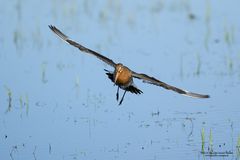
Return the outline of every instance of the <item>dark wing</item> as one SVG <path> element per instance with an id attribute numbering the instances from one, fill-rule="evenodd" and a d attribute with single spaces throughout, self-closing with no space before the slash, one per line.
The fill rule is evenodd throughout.
<path id="1" fill-rule="evenodd" d="M 125 89 L 126 91 L 130 91 L 132 93 L 138 94 L 142 94 L 143 92 L 139 89 L 133 85 L 131 85 L 126 88 Z"/>
<path id="2" fill-rule="evenodd" d="M 80 50 L 87 53 L 91 54 L 95 56 L 104 62 L 113 67 L 115 67 L 116 63 L 114 62 L 110 59 L 92 50 L 87 48 L 76 42 L 70 39 L 58 29 L 55 26 L 49 25 L 49 28 L 57 35 L 63 40 L 69 44 L 73 46 L 78 48 Z"/>
<path id="3" fill-rule="evenodd" d="M 133 85 L 131 85 L 127 87 L 126 86 L 125 90 L 128 91 L 132 93 L 139 94 L 144 93 L 142 91 Z M 110 80 L 114 83 L 113 77 L 113 73 L 112 73 L 109 71 L 105 69 L 106 73 L 106 74 Z"/>
<path id="4" fill-rule="evenodd" d="M 207 95 L 204 95 L 196 93 L 191 92 L 181 89 L 175 87 L 167 84 L 153 77 L 151 77 L 145 74 L 135 73 L 137 72 L 132 72 L 133 77 L 136 78 L 144 80 L 142 81 L 144 82 L 155 85 L 162 87 L 166 89 L 174 91 L 180 94 L 181 94 L 192 97 L 199 98 L 208 98 L 211 96 Z"/>

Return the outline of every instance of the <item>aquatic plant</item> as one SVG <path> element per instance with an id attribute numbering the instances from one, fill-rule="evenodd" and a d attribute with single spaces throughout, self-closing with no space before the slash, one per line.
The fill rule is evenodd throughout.
<path id="1" fill-rule="evenodd" d="M 78 75 L 77 75 L 75 79 L 75 82 L 74 87 L 76 91 L 76 97 L 78 98 L 80 91 L 80 79 Z"/>
<path id="2" fill-rule="evenodd" d="M 25 35 L 21 32 L 23 32 L 20 27 L 19 25 L 18 27 L 13 33 L 13 42 L 17 50 L 17 51 L 21 51 L 21 50 L 23 47 L 23 43 L 25 42 L 24 39 L 23 35 Z"/>
<path id="3" fill-rule="evenodd" d="M 43 62 L 41 66 L 42 72 L 42 76 L 41 77 L 42 83 L 47 83 L 48 82 L 46 78 L 46 69 L 47 63 L 45 62 Z"/>
<path id="4" fill-rule="evenodd" d="M 26 113 L 27 117 L 28 116 L 29 110 L 29 99 L 27 94 L 25 97 Z"/>
<path id="5" fill-rule="evenodd" d="M 24 105 L 23 98 L 21 95 L 19 99 L 20 107 L 21 108 L 23 108 Z"/>
<path id="6" fill-rule="evenodd" d="M 224 40 L 226 44 L 230 47 L 234 42 L 234 38 L 235 30 L 234 26 L 229 27 L 227 24 L 228 24 L 225 19 L 224 28 Z"/>
<path id="7" fill-rule="evenodd" d="M 212 129 L 210 129 L 209 140 L 209 145 L 208 150 L 210 154 L 213 153 L 213 142 Z"/>
<path id="8" fill-rule="evenodd" d="M 240 159 L 240 136 L 239 134 L 236 147 L 236 151 L 237 159 Z"/>
<path id="9" fill-rule="evenodd" d="M 201 61 L 199 53 L 196 54 L 197 63 L 197 67 L 195 73 L 195 75 L 199 76 L 200 74 L 201 65 Z"/>
<path id="10" fill-rule="evenodd" d="M 181 56 L 180 59 L 180 68 L 179 66 L 180 70 L 180 75 L 181 79 L 182 79 L 184 75 L 183 68 L 183 56 Z"/>
<path id="11" fill-rule="evenodd" d="M 5 86 L 6 91 L 7 89 L 8 101 L 8 106 L 6 112 L 6 113 L 11 111 L 12 107 L 12 93 L 11 89 Z"/>
<path id="12" fill-rule="evenodd" d="M 202 128 L 201 133 L 201 139 L 202 143 L 201 148 L 201 153 L 203 153 L 204 155 L 205 150 L 204 152 L 205 144 L 205 130 L 206 129 Z"/>
<path id="13" fill-rule="evenodd" d="M 206 3 L 205 17 L 206 31 L 205 37 L 204 40 L 205 49 L 208 50 L 209 48 L 209 41 L 211 33 L 210 23 L 211 17 L 211 6 L 209 0 L 207 0 Z"/>
<path id="14" fill-rule="evenodd" d="M 227 61 L 227 66 L 229 73 L 231 73 L 233 69 L 233 61 L 231 57 L 229 56 L 228 55 L 226 59 Z"/>

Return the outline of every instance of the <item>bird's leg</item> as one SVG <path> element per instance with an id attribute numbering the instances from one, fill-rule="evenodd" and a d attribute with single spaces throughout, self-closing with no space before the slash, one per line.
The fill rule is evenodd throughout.
<path id="1" fill-rule="evenodd" d="M 116 95 L 116 99 L 118 102 L 119 96 L 119 88 L 118 86 Z"/>
<path id="2" fill-rule="evenodd" d="M 125 90 L 123 95 L 120 101 L 119 105 L 121 105 L 125 96 L 125 95 L 127 91 Z"/>

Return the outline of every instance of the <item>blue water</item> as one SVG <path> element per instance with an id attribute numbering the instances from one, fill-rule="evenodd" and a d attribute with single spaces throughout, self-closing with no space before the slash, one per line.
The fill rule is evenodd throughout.
<path id="1" fill-rule="evenodd" d="M 88 0 L 76 1 L 54 0 L 46 1 L 14 0 L 10 1 L 2 1 L 0 7 L 0 76 L 0 159 L 65 159 L 142 159 L 146 160 L 171 159 L 240 159 L 240 103 L 239 99 L 240 81 L 240 35 L 239 7 L 240 3 L 236 0 L 230 1 L 195 1 L 191 0 L 169 1 L 156 0 L 152 1 L 131 1 L 109 0 L 98 1 Z M 121 62 L 136 72 L 142 72 L 175 86 L 192 91 L 210 95 L 211 99 L 192 99 L 161 88 L 144 83 L 136 79 L 135 83 L 145 93 L 139 96 L 127 93 L 122 105 L 118 106 L 116 99 L 116 88 L 105 74 L 104 69 L 113 69 L 92 56 L 87 55 L 60 40 L 47 28 L 50 24 L 56 26 L 73 39 L 88 47 L 101 53 L 117 62 Z"/>

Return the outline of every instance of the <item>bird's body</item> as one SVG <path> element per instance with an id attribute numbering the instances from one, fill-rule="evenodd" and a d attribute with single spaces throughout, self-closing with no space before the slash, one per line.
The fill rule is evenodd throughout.
<path id="1" fill-rule="evenodd" d="M 197 98 L 209 98 L 209 95 L 204 95 L 187 91 L 167 84 L 153 77 L 151 77 L 145 74 L 139 73 L 137 73 L 131 70 L 127 67 L 120 63 L 116 63 L 112 60 L 92 50 L 87 48 L 76 42 L 70 39 L 58 29 L 54 26 L 49 25 L 51 26 L 48 27 L 57 35 L 63 40 L 69 44 L 72 45 L 80 50 L 84 52 L 95 56 L 99 59 L 106 63 L 114 68 L 113 72 L 106 70 L 105 70 L 108 77 L 114 84 L 118 86 L 116 95 L 117 101 L 119 98 L 119 88 L 123 89 L 124 93 L 119 103 L 119 105 L 121 104 L 127 91 L 131 92 L 132 93 L 139 94 L 144 93 L 134 85 L 133 78 L 142 79 L 144 83 L 145 82 L 151 84 L 162 87 L 166 89 L 171 90 L 184 95 Z"/>
<path id="2" fill-rule="evenodd" d="M 118 85 L 122 88 L 130 86 L 133 83 L 132 72 L 128 67 L 124 66 L 120 63 L 116 65 L 114 73 L 114 81 L 116 85 Z"/>

